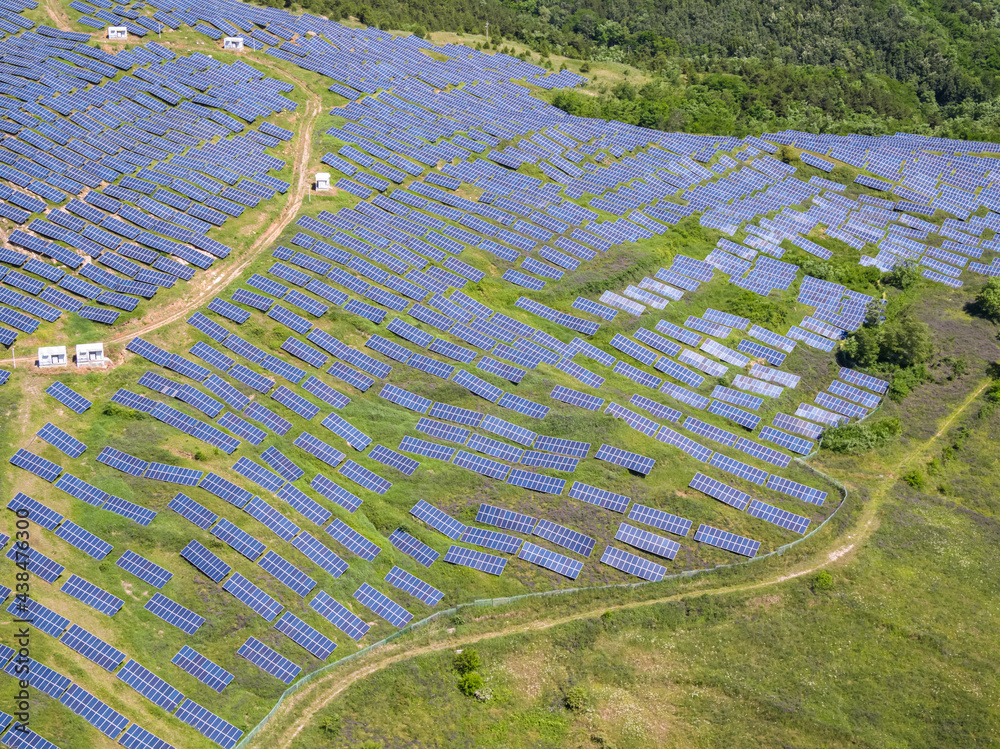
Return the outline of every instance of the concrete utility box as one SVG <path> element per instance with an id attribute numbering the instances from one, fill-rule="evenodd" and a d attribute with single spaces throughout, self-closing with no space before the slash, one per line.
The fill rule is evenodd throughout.
<path id="1" fill-rule="evenodd" d="M 76 361 L 78 367 L 104 367 L 105 362 L 103 344 L 101 343 L 90 343 L 88 344 L 81 344 L 76 346 Z"/>
<path id="2" fill-rule="evenodd" d="M 67 362 L 66 357 L 66 346 L 56 346 L 54 347 L 42 347 L 37 350 L 39 366 L 43 368 L 65 366 Z"/>
<path id="3" fill-rule="evenodd" d="M 108 29 L 108 40 L 127 40 L 128 36 L 128 31 L 127 27 L 121 26 L 110 26 Z"/>
<path id="4" fill-rule="evenodd" d="M 330 189 L 330 173 L 317 173 L 315 179 L 317 191 L 326 191 Z"/>
<path id="5" fill-rule="evenodd" d="M 224 37 L 223 43 L 225 50 L 236 51 L 242 51 L 244 48 L 244 37 Z"/>

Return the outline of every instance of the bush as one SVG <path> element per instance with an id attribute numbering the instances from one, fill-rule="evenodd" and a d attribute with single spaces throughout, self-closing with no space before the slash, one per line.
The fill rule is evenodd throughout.
<path id="1" fill-rule="evenodd" d="M 823 592 L 832 590 L 834 587 L 834 583 L 832 575 L 827 570 L 822 570 L 813 578 L 812 585 L 812 589 L 816 592 Z"/>
<path id="2" fill-rule="evenodd" d="M 902 401 L 913 389 L 922 383 L 932 379 L 927 370 L 924 363 L 904 369 L 898 370 L 894 375 L 887 392 L 889 397 L 896 402 Z"/>
<path id="3" fill-rule="evenodd" d="M 481 664 L 481 660 L 476 650 L 472 649 L 466 649 L 455 656 L 454 663 L 455 670 L 460 674 L 468 674 L 478 669 Z"/>
<path id="4" fill-rule="evenodd" d="M 926 487 L 927 483 L 926 477 L 917 469 L 913 469 L 913 470 L 902 476 L 902 480 L 910 486 L 918 490 L 922 490 Z"/>
<path id="5" fill-rule="evenodd" d="M 990 278 L 976 297 L 975 302 L 975 306 L 980 315 L 989 319 L 996 321 L 1000 321 L 1000 278 Z"/>
<path id="6" fill-rule="evenodd" d="M 905 291 L 912 287 L 918 282 L 921 277 L 920 271 L 917 265 L 912 261 L 907 260 L 902 263 L 898 264 L 895 268 L 884 275 L 881 280 L 884 285 L 891 286 Z"/>
<path id="7" fill-rule="evenodd" d="M 588 62 L 584 62 L 580 67 L 580 71 L 581 73 L 585 73 L 590 72 L 591 68 Z"/>
<path id="8" fill-rule="evenodd" d="M 483 678 L 473 670 L 472 672 L 466 673 L 459 677 L 458 686 L 461 693 L 467 696 L 472 696 L 483 687 Z"/>
<path id="9" fill-rule="evenodd" d="M 566 694 L 563 701 L 566 708 L 572 712 L 581 712 L 586 709 L 589 703 L 587 691 L 581 686 L 577 686 L 570 689 Z"/>
<path id="10" fill-rule="evenodd" d="M 882 447 L 900 436 L 902 430 L 900 419 L 893 417 L 878 420 L 845 425 L 828 429 L 823 436 L 822 447 L 833 452 L 848 454 L 854 454 L 868 451 Z"/>
<path id="11" fill-rule="evenodd" d="M 328 736 L 333 737 L 339 735 L 341 730 L 341 719 L 339 715 L 332 715 L 330 716 L 325 716 L 321 721 L 319 725 L 322 732 Z"/>
<path id="12" fill-rule="evenodd" d="M 783 307 L 753 293 L 741 289 L 739 292 L 730 296 L 726 303 L 726 311 L 744 318 L 749 319 L 752 323 L 771 328 L 783 327 L 786 317 L 786 312 Z"/>

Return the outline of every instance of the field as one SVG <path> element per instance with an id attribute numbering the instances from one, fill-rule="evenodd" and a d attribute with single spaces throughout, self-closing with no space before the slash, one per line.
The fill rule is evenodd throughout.
<path id="1" fill-rule="evenodd" d="M 348 144 L 326 131 L 354 122 L 326 76 L 262 53 L 227 54 L 190 29 L 165 32 L 160 43 L 180 54 L 208 52 L 225 64 L 241 60 L 294 87 L 286 96 L 298 106 L 267 120 L 296 134 L 268 152 L 287 162 L 275 175 L 291 188 L 211 233 L 234 250 L 229 257 L 126 314 L 110 329 L 69 314 L 20 338 L 0 365 L 13 374 L 0 391 L 0 493 L 28 495 L 112 544 L 115 552 L 98 560 L 31 523 L 30 546 L 126 603 L 111 619 L 40 579 L 31 578 L 30 596 L 139 662 L 248 736 L 240 746 L 406 748 L 410 747 L 881 746 L 992 746 L 998 736 L 995 611 L 998 473 L 992 452 L 999 432 L 990 397 L 998 329 L 971 305 L 985 278 L 965 272 L 960 290 L 922 279 L 898 290 L 879 273 L 858 273 L 862 252 L 814 227 L 808 238 L 832 253 L 825 268 L 855 292 L 886 300 L 892 315 L 908 309 L 927 326 L 934 345 L 923 376 L 906 399 L 883 399 L 869 421 L 899 419 L 902 435 L 869 453 L 840 454 L 818 448 L 779 469 L 757 456 L 727 451 L 751 467 L 828 493 L 821 505 L 804 502 L 703 463 L 600 410 L 587 410 L 551 398 L 554 387 L 581 388 L 581 381 L 546 363 L 530 367 L 517 382 L 439 357 L 550 411 L 541 420 L 497 406 L 451 380 L 402 364 L 366 345 L 374 334 L 420 348 L 385 331 L 393 311 L 381 325 L 336 307 L 307 323 L 393 369 L 385 380 L 420 397 L 499 417 L 538 434 L 588 443 L 588 456 L 604 443 L 656 460 L 648 475 L 593 458 L 555 476 L 604 489 L 639 503 L 761 542 L 754 561 L 685 536 L 675 557 L 643 555 L 665 569 L 665 581 L 647 584 L 598 560 L 626 516 L 556 493 L 538 493 L 425 456 L 412 476 L 376 461 L 319 424 L 332 409 L 378 444 L 396 451 L 422 417 L 379 396 L 383 382 L 363 390 L 287 354 L 291 328 L 256 309 L 240 325 L 207 309 L 211 298 L 228 299 L 254 276 L 276 280 L 275 256 L 303 250 L 324 237 L 301 224 L 360 204 L 343 188 L 317 193 L 311 185 L 326 156 Z M 192 346 L 208 344 L 246 362 L 186 321 L 197 311 L 274 357 L 315 374 L 351 400 L 340 409 L 306 393 L 321 415 L 306 418 L 230 377 L 236 390 L 277 412 L 292 425 L 227 453 L 111 398 L 121 390 L 135 392 L 209 423 L 199 408 L 138 384 L 147 371 L 185 383 L 181 375 L 132 352 L 138 339 L 194 361 Z M 701 225 L 698 213 L 675 222 L 667 233 L 619 243 L 531 292 L 500 276 L 510 267 L 481 246 L 463 246 L 460 259 L 485 275 L 460 289 L 477 302 L 568 344 L 570 330 L 517 308 L 523 296 L 575 316 L 574 300 L 638 285 L 683 256 L 703 260 L 728 233 Z M 454 541 L 410 514 L 422 499 L 472 528 L 483 503 L 558 523 L 595 541 L 577 577 L 565 576 L 507 553 L 502 577 L 443 562 L 422 567 L 387 540 L 398 528 L 444 556 Z M 764 297 L 742 290 L 719 274 L 661 310 L 619 314 L 586 340 L 626 361 L 609 342 L 662 321 L 680 326 L 711 309 L 743 316 L 781 334 L 814 312 L 798 298 L 803 278 Z M 174 747 L 198 749 L 217 745 L 55 639 L 34 629 L 29 654 Z M 180 491 L 292 562 L 324 591 L 363 618 L 371 630 L 355 642 L 245 555 L 167 507 Z M 370 562 L 343 551 L 319 525 L 232 469 L 239 458 L 255 460 L 270 447 L 293 459 L 305 476 L 292 483 L 381 550 Z M 337 646 L 326 660 L 311 654 L 178 555 L 193 538 Z M 268 501 L 295 524 L 286 538 L 206 489 L 131 476 L 95 460 L 105 446 L 151 462 L 215 474 Z M 794 411 L 838 378 L 845 356 L 799 343 L 780 366 L 802 379 L 753 411 L 762 424 Z M 147 527 L 85 503 L 6 461 L 22 447 L 105 492 L 158 513 Z M 115 746 L 116 742 L 55 700 L 33 689 L 29 726 L 62 749 Z M 188 635 L 143 608 L 157 589 L 115 565 L 126 548 L 175 573 L 162 592 L 206 620 Z M 810 522 L 805 535 L 738 511 L 688 485 L 699 471 Z M 382 494 L 364 489 L 293 443 L 304 432 L 312 433 L 392 483 Z M 777 154 L 801 181 L 823 176 L 836 182 L 845 201 L 885 194 L 853 181 L 867 171 L 839 160 L 832 175 L 801 162 L 802 149 L 784 146 Z M 107 367 L 40 370 L 34 363 L 36 346 L 104 342 Z M 223 696 L 169 662 L 187 644 L 235 675 Z M 235 652 L 252 636 L 301 668 L 291 689 Z M 360 585 L 369 584 L 398 600 L 421 626 L 403 630 L 354 601 Z M 579 356 L 577 361 L 604 380 L 598 397 L 627 407 L 639 386 L 610 366 Z M 348 572 L 335 576 L 301 553 L 289 539 L 304 529 L 349 561 Z M 471 647 L 480 655 L 481 694 L 468 697 L 456 687 L 455 654 Z M 384 582 L 394 566 L 411 572 L 443 595 L 434 607 Z M 643 75 L 618 63 L 594 63 L 589 93 L 624 80 L 642 84 Z M 24 12 L 33 21 L 86 32 L 63 0 Z M 35 435 L 50 422 L 89 446 L 73 460 Z M 648 156 L 656 150 L 647 143 L 614 157 L 609 149 L 579 159 L 590 171 Z M 352 513 L 309 483 L 322 473 L 364 501 Z M 57 379 L 93 403 L 78 415 L 44 392 Z M 586 193 L 565 202 L 593 210 L 602 226 L 621 218 Z M 750 434 L 723 416 L 686 407 L 683 412 L 739 436 Z M 693 389 L 705 398 L 747 369 L 734 366 Z M 785 241 L 782 261 L 804 267 L 816 258 Z M 466 180 L 453 194 L 483 203 L 496 199 Z M 19 685 L 0 680 L 0 711 L 15 703 Z M 15 623 L 5 606 L 0 644 L 14 645 Z M 474 45 L 483 39 L 438 33 L 433 43 Z M 705 184 L 733 175 L 718 153 L 707 164 L 719 169 Z M 553 94 L 526 81 L 512 86 L 543 101 Z M 0 533 L 14 536 L 16 517 L 0 514 Z M 518 173 L 546 182 L 540 166 L 525 164 Z M 14 566 L 7 563 L 0 584 L 14 587 Z M 533 536 L 529 539 L 560 555 L 566 549 Z M 392 189 L 409 189 L 422 180 L 408 176 Z M 718 339 L 734 349 L 742 330 Z M 456 230 L 466 225 L 449 216 L 440 224 Z M 938 228 L 949 214 L 941 210 L 929 217 Z M 496 148 L 516 147 L 525 140 L 503 139 Z"/>

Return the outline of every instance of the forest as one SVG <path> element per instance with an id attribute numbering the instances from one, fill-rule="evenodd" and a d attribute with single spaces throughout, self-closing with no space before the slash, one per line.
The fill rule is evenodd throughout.
<path id="1" fill-rule="evenodd" d="M 546 63 L 552 54 L 585 62 L 623 62 L 656 75 L 653 87 L 591 91 L 597 96 L 561 95 L 555 104 L 573 113 L 620 119 L 653 127 L 694 132 L 743 134 L 791 127 L 812 132 L 859 132 L 876 135 L 900 130 L 967 139 L 1000 140 L 1000 1 L 912 0 L 788 0 L 778 3 L 755 0 L 638 0 L 406 0 L 297 0 L 306 10 L 336 19 L 351 17 L 381 28 L 482 34 L 488 20 L 493 50 L 505 50 L 505 42 L 515 41 L 535 51 L 532 61 Z M 293 0 L 264 0 L 277 6 Z"/>

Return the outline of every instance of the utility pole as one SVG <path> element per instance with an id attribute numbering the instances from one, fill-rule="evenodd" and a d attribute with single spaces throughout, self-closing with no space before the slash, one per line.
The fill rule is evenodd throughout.
<path id="1" fill-rule="evenodd" d="M 485 24 L 486 40 L 488 46 L 489 44 L 489 22 L 487 21 L 486 20 Z"/>

